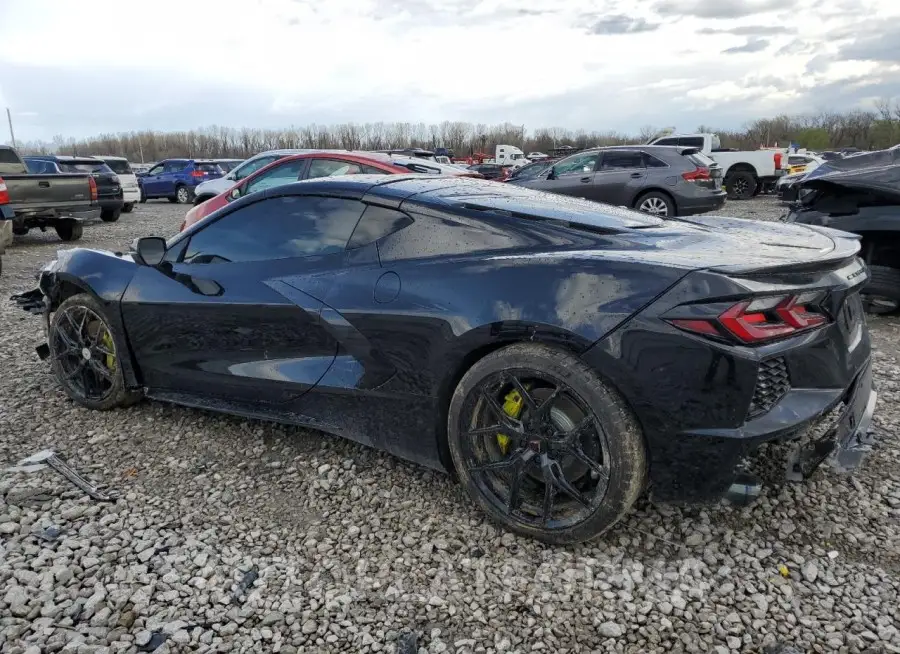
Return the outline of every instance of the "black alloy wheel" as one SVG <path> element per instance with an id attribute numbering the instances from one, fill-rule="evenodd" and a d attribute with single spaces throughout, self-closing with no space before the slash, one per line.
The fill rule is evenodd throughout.
<path id="1" fill-rule="evenodd" d="M 643 488 L 645 471 L 643 443 L 637 425 L 619 399 L 579 360 L 568 354 L 531 344 L 511 346 L 487 356 L 465 375 L 452 399 L 449 419 L 450 447 L 457 473 L 469 493 L 495 521 L 516 532 L 556 544 L 579 542 L 595 537 L 614 524 L 631 506 Z M 611 419 L 603 420 L 604 409 L 610 409 Z M 552 357 L 554 364 L 543 365 L 546 357 Z"/>

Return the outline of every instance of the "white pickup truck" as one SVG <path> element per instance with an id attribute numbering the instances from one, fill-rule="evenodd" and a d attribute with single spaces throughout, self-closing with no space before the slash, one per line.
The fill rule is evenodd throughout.
<path id="1" fill-rule="evenodd" d="M 647 144 L 652 145 L 669 145 L 685 147 L 696 147 L 719 164 L 724 173 L 724 186 L 730 199 L 749 199 L 767 187 L 771 187 L 786 171 L 781 168 L 782 164 L 786 166 L 787 149 L 771 149 L 748 151 L 740 151 L 721 148 L 720 138 L 715 134 L 705 133 L 693 134 L 670 134 L 653 139 Z"/>

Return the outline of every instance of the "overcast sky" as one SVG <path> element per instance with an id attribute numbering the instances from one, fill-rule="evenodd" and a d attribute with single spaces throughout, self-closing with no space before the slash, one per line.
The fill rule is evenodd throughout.
<path id="1" fill-rule="evenodd" d="M 647 124 L 690 130 L 703 123 L 729 129 L 761 116 L 863 106 L 881 97 L 900 98 L 900 0 L 533 0 L 193 0 L 89 1 L 0 0 L 0 101 L 12 111 L 17 140 L 28 140 L 145 129 L 173 130 L 213 125 L 267 127 L 344 122 L 461 120 L 488 123 L 509 121 L 532 129 L 551 126 L 632 132 Z"/>

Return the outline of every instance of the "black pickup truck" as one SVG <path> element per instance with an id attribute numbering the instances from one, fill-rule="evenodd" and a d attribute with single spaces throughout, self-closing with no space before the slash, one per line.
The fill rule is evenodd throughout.
<path id="1" fill-rule="evenodd" d="M 95 181 L 98 193 L 98 203 L 101 210 L 100 217 L 105 222 L 114 222 L 119 219 L 124 205 L 123 189 L 119 177 L 103 160 L 88 156 L 46 155 L 23 156 L 28 171 L 35 174 L 91 174 Z"/>
<path id="2" fill-rule="evenodd" d="M 82 222 L 99 218 L 101 209 L 98 203 L 97 185 L 93 177 L 87 173 L 42 175 L 29 173 L 25 163 L 13 148 L 0 145 L 0 255 L 12 240 L 12 235 L 22 235 L 35 228 L 45 231 L 49 227 L 53 228 L 63 241 L 76 241 L 82 236 Z"/>

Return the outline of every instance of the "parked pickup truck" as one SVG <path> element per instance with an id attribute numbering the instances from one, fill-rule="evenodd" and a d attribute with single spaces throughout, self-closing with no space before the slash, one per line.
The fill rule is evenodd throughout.
<path id="1" fill-rule="evenodd" d="M 767 187 L 772 187 L 785 172 L 781 167 L 782 160 L 787 157 L 787 149 L 775 149 L 744 151 L 722 149 L 718 135 L 709 133 L 698 133 L 694 134 L 670 134 L 650 140 L 649 145 L 669 145 L 687 147 L 696 147 L 719 164 L 724 173 L 724 186 L 730 199 L 748 199 L 756 195 Z"/>
<path id="2" fill-rule="evenodd" d="M 82 236 L 82 222 L 99 218 L 100 212 L 96 182 L 90 174 L 30 174 L 23 160 L 13 148 L 0 145 L 0 244 L 4 241 L 3 232 L 10 231 L 15 235 L 23 235 L 35 227 L 45 232 L 48 227 L 52 227 L 63 241 L 76 241 Z"/>
<path id="3" fill-rule="evenodd" d="M 47 155 L 35 155 L 22 157 L 30 173 L 41 174 L 49 174 L 82 173 L 91 174 L 96 184 L 98 192 L 98 197 L 97 201 L 101 209 L 100 216 L 104 222 L 117 222 L 124 206 L 123 188 L 119 177 L 103 160 L 89 156 Z"/>

